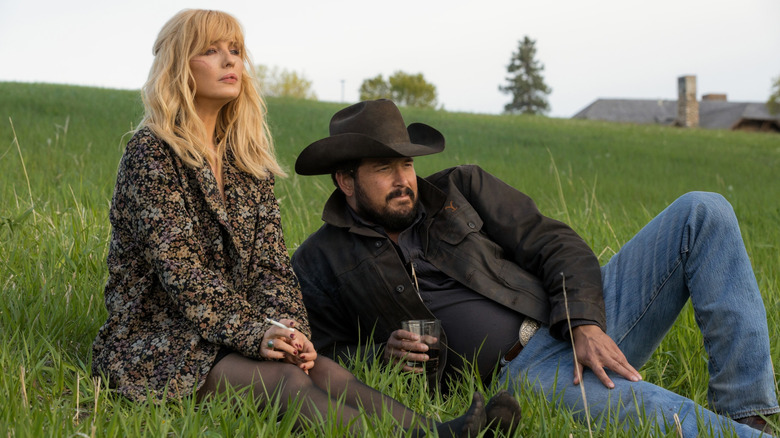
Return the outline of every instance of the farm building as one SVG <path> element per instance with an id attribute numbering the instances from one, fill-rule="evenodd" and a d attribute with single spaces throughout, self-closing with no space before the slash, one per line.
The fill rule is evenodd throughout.
<path id="1" fill-rule="evenodd" d="M 726 94 L 703 94 L 701 101 L 696 101 L 696 76 L 683 76 L 678 79 L 678 100 L 626 99 L 599 99 L 594 102 L 573 116 L 572 118 L 644 124 L 657 124 L 715 129 L 747 130 L 752 131 L 780 132 L 780 115 L 771 115 L 764 103 L 738 102 L 728 102 Z"/>

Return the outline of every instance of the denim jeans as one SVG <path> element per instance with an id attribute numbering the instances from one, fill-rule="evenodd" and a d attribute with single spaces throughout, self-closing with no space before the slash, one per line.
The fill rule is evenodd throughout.
<path id="1" fill-rule="evenodd" d="M 671 327 L 686 302 L 690 299 L 709 359 L 708 403 L 719 415 L 682 396 L 647 382 L 631 382 L 612 372 L 607 372 L 615 384 L 615 389 L 607 389 L 587 367 L 583 377 L 591 418 L 609 414 L 628 427 L 633 421 L 656 421 L 662 430 L 674 431 L 674 413 L 678 415 L 685 437 L 696 437 L 700 427 L 715 430 L 715 437 L 732 428 L 740 437 L 759 436 L 758 431 L 730 420 L 758 414 L 771 414 L 779 411 L 770 354 L 766 313 L 733 210 L 724 197 L 711 193 L 693 192 L 682 196 L 649 223 L 602 268 L 607 319 L 607 333 L 618 345 L 632 365 L 638 369 L 646 362 Z M 573 356 L 570 343 L 554 339 L 543 325 L 517 357 L 503 368 L 500 375 L 502 382 L 518 383 L 525 378 L 533 390 L 545 394 L 548 400 L 562 402 L 584 420 L 581 389 L 573 384 Z"/>

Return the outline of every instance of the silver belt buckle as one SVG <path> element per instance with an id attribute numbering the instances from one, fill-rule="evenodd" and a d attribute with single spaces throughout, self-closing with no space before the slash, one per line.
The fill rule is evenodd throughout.
<path id="1" fill-rule="evenodd" d="M 532 336 L 536 333 L 540 326 L 540 323 L 532 318 L 526 317 L 521 324 L 519 331 L 519 342 L 524 348 L 530 340 Z"/>

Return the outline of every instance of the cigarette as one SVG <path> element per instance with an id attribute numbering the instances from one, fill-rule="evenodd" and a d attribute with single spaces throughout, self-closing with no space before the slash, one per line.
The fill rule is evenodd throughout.
<path id="1" fill-rule="evenodd" d="M 269 318 L 265 318 L 265 321 L 280 328 L 287 329 L 293 331 L 295 331 L 294 330 L 279 322 Z"/>

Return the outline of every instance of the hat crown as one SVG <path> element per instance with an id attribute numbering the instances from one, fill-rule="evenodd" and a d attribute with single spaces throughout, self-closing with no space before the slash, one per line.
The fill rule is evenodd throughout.
<path id="1" fill-rule="evenodd" d="M 335 172 L 341 163 L 367 158 L 393 158 L 422 156 L 441 152 L 445 146 L 444 137 L 439 131 L 423 123 L 413 123 L 406 127 L 400 111 L 391 100 L 382 99 L 360 102 L 338 111 L 331 119 L 329 127 L 330 136 L 313 142 L 302 151 L 296 160 L 295 169 L 299 175 L 314 175 Z"/>
<path id="2" fill-rule="evenodd" d="M 385 99 L 370 101 L 364 101 L 346 108 L 338 112 L 332 117 L 329 128 L 331 136 L 343 134 L 361 134 L 386 144 L 403 144 L 410 143 L 410 138 L 403 118 L 398 108 L 392 101 Z"/>

